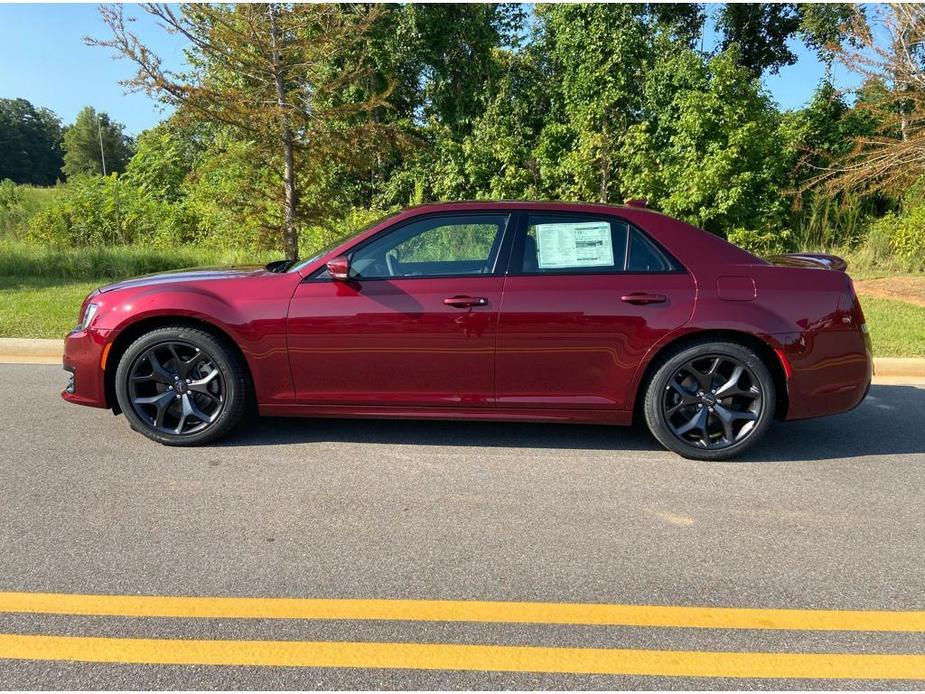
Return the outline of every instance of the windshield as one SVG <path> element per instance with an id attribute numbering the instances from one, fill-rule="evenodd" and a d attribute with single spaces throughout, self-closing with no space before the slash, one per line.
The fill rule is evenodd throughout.
<path id="1" fill-rule="evenodd" d="M 298 271 L 316 261 L 324 255 L 353 238 L 362 234 L 394 215 L 394 213 L 384 216 L 369 224 L 359 230 L 341 237 L 318 250 L 311 256 L 303 260 L 298 261 L 289 269 L 292 271 Z"/>

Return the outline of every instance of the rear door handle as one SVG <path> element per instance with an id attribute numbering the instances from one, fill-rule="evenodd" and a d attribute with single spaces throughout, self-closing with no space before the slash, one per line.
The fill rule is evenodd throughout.
<path id="1" fill-rule="evenodd" d="M 484 306 L 488 304 L 488 300 L 483 297 L 475 297 L 464 295 L 458 295 L 451 297 L 445 298 L 443 302 L 445 305 L 460 308 L 464 308 L 478 306 Z"/>
<path id="2" fill-rule="evenodd" d="M 621 301 L 636 305 L 642 305 L 658 303 L 665 303 L 667 300 L 667 296 L 660 294 L 652 294 L 639 292 L 621 296 Z"/>

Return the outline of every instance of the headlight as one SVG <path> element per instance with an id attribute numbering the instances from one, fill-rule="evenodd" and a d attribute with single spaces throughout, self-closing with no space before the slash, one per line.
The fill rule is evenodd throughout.
<path id="1" fill-rule="evenodd" d="M 90 324 L 97 312 L 99 307 L 99 305 L 95 303 L 88 303 L 85 308 L 77 326 L 75 327 L 75 331 L 85 330 Z"/>

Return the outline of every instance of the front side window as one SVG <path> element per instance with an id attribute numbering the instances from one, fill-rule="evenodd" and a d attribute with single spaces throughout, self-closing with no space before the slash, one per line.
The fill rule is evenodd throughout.
<path id="1" fill-rule="evenodd" d="M 504 214 L 481 214 L 433 217 L 411 222 L 374 240 L 351 254 L 351 274 L 360 279 L 385 279 L 401 277 L 430 277 L 490 274 L 493 270 L 503 232 L 509 217 Z"/>
<path id="2" fill-rule="evenodd" d="M 531 214 L 528 218 L 526 233 L 522 241 L 522 250 L 519 270 L 521 274 L 563 273 L 572 274 L 627 272 L 661 272 L 674 270 L 673 265 L 655 245 L 640 231 L 622 220 L 559 214 Z"/>

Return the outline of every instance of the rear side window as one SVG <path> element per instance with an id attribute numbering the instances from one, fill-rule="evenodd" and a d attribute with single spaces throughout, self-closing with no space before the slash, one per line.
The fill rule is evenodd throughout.
<path id="1" fill-rule="evenodd" d="M 672 271 L 676 268 L 660 249 L 639 230 L 622 220 L 574 215 L 553 215 L 529 214 L 526 232 L 521 243 L 520 274 L 564 273 L 573 274 L 628 272 L 635 273 Z"/>
<path id="2" fill-rule="evenodd" d="M 633 228 L 630 235 L 628 256 L 626 267 L 627 272 L 666 272 L 675 269 L 664 255 L 638 229 Z"/>
<path id="3" fill-rule="evenodd" d="M 578 216 L 554 215 L 530 215 L 524 240 L 521 267 L 521 273 L 565 272 L 572 271 L 577 273 L 622 271 L 624 267 L 628 225 L 622 221 Z"/>

